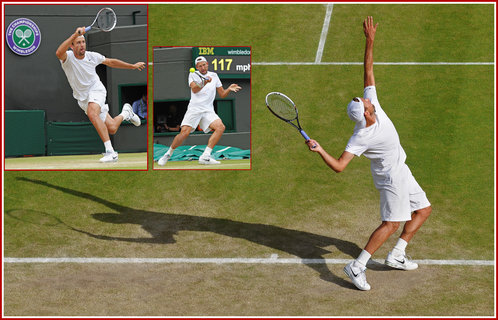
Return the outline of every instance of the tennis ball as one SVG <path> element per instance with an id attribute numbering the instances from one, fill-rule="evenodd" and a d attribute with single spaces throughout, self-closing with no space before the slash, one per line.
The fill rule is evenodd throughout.
<path id="1" fill-rule="evenodd" d="M 190 68 L 189 72 L 190 70 L 190 73 L 194 73 L 195 72 L 195 68 Z"/>

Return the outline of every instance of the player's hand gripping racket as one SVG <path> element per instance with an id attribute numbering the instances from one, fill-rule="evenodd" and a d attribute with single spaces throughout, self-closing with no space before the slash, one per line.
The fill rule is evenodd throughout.
<path id="1" fill-rule="evenodd" d="M 192 71 L 193 69 L 192 67 L 191 72 L 192 73 L 194 73 L 199 79 L 199 81 L 195 81 L 196 85 L 201 88 L 203 88 L 204 87 L 206 83 L 210 82 L 210 79 L 207 78 L 203 76 L 202 75 L 199 71 Z"/>
<path id="2" fill-rule="evenodd" d="M 102 30 L 100 31 L 108 32 L 114 29 L 115 26 L 117 22 L 117 18 L 115 12 L 110 8 L 102 8 L 97 14 L 93 23 L 85 28 L 85 32 L 89 32 L 92 28 Z"/>
<path id="3" fill-rule="evenodd" d="M 307 142 L 311 139 L 309 137 L 301 127 L 298 116 L 298 112 L 297 108 L 292 100 L 284 94 L 277 92 L 272 92 L 266 95 L 266 104 L 268 108 L 275 116 L 284 121 L 288 123 L 297 129 Z M 293 123 L 295 120 L 296 124 Z"/>

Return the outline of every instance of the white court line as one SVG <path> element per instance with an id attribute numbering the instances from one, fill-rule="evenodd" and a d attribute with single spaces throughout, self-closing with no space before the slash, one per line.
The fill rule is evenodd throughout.
<path id="1" fill-rule="evenodd" d="M 320 63 L 322 58 L 324 48 L 327 37 L 330 21 L 333 10 L 333 4 L 328 4 L 327 7 L 326 14 L 324 20 L 320 39 L 318 48 L 316 54 L 315 63 Z"/>
<path id="2" fill-rule="evenodd" d="M 86 258 L 82 257 L 44 258 L 37 257 L 33 258 L 14 258 L 8 257 L 4 258 L 4 263 L 22 263 L 26 264 L 41 263 L 79 263 L 83 264 L 87 263 L 102 264 L 302 264 L 306 265 L 313 264 L 348 264 L 353 259 L 311 259 L 289 258 L 278 258 L 278 255 L 272 254 L 270 258 L 104 258 L 92 257 Z M 439 265 L 494 266 L 494 261 L 490 260 L 412 260 L 420 265 Z M 384 260 L 371 259 L 375 262 L 383 264 Z"/>
<path id="3" fill-rule="evenodd" d="M 274 66 L 287 65 L 305 66 L 308 65 L 317 65 L 321 66 L 328 65 L 363 65 L 363 62 L 310 62 L 252 62 L 252 65 Z M 427 65 L 488 65 L 494 65 L 494 62 L 374 62 L 374 65 Z"/>

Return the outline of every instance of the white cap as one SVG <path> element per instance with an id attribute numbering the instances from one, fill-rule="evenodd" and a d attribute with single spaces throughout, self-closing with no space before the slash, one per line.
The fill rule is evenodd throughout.
<path id="1" fill-rule="evenodd" d="M 362 121 L 364 118 L 364 114 L 365 110 L 364 108 L 364 104 L 360 98 L 356 97 L 349 103 L 347 107 L 347 111 L 348 115 L 352 121 L 357 122 L 355 123 Z"/>
<path id="2" fill-rule="evenodd" d="M 202 56 L 200 56 L 196 58 L 195 61 L 195 65 L 196 65 L 200 62 L 207 62 L 206 58 Z"/>

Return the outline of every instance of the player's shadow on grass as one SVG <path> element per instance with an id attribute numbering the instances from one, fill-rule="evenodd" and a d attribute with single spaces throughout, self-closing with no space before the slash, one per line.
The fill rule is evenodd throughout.
<path id="1" fill-rule="evenodd" d="M 271 248 L 285 252 L 303 259 L 323 259 L 324 254 L 331 253 L 325 247 L 334 246 L 340 251 L 352 257 L 358 256 L 362 249 L 352 242 L 302 231 L 287 229 L 276 226 L 262 224 L 241 222 L 228 219 L 215 218 L 140 210 L 120 205 L 88 193 L 54 185 L 44 181 L 24 178 L 17 178 L 22 181 L 34 183 L 101 204 L 102 204 L 118 213 L 95 213 L 91 216 L 98 221 L 116 224 L 138 224 L 152 236 L 144 238 L 137 237 L 119 237 L 95 234 L 74 228 L 64 223 L 70 229 L 94 238 L 103 240 L 147 243 L 168 244 L 175 243 L 174 235 L 181 231 L 190 231 L 211 232 L 229 237 L 244 239 Z M 331 272 L 325 263 L 306 264 L 311 268 L 317 271 L 321 278 L 347 288 L 355 288 L 352 284 Z"/>

